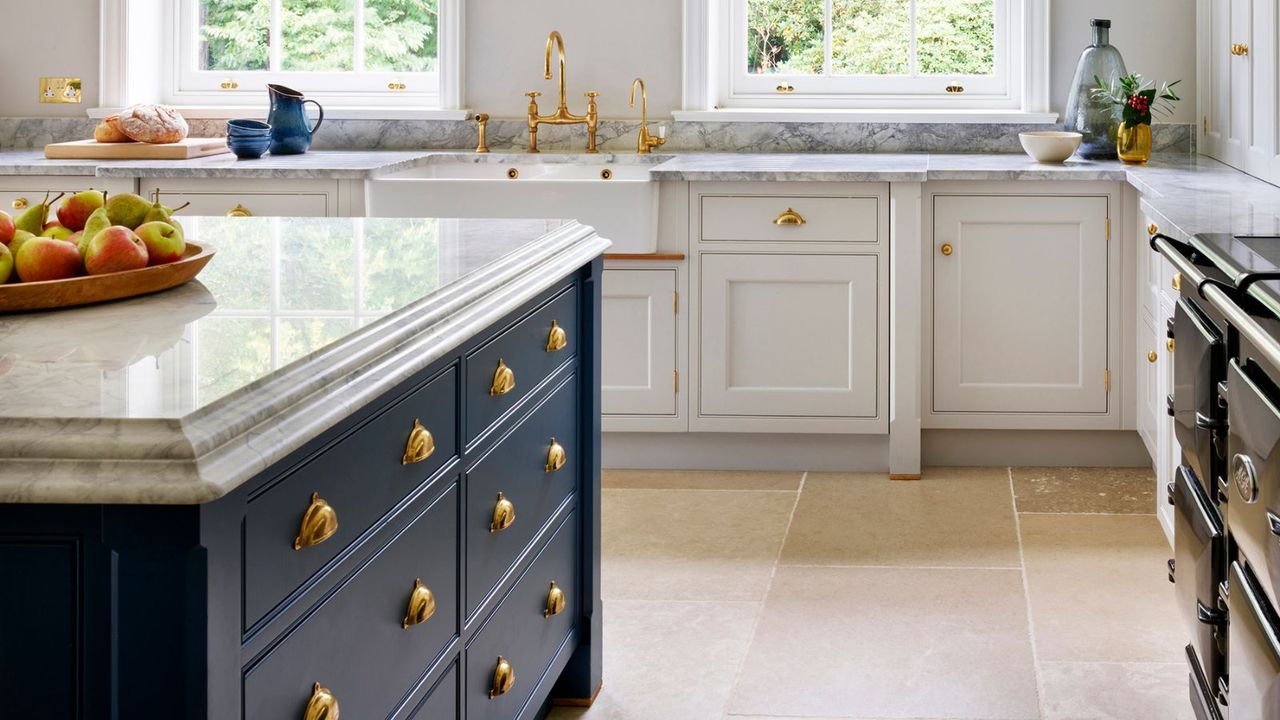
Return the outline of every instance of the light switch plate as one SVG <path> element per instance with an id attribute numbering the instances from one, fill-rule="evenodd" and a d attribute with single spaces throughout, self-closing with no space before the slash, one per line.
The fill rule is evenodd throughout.
<path id="1" fill-rule="evenodd" d="M 81 79 L 77 77 L 40 77 L 40 103 L 82 103 L 82 86 Z"/>

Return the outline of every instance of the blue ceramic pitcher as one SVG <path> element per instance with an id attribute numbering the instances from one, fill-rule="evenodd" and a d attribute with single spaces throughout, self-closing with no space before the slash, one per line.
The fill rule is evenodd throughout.
<path id="1" fill-rule="evenodd" d="M 282 85 L 268 84 L 270 103 L 268 122 L 271 126 L 269 151 L 273 155 L 285 155 L 305 153 L 310 147 L 313 135 L 321 126 L 324 116 L 323 108 L 317 101 L 305 99 L 301 93 Z M 307 103 L 315 105 L 318 111 L 318 119 L 313 127 L 309 127 L 305 109 Z"/>

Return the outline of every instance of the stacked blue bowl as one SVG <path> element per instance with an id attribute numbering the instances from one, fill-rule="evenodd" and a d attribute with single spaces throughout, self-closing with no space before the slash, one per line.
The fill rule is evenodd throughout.
<path id="1" fill-rule="evenodd" d="M 227 122 L 228 147 L 239 159 L 254 159 L 259 158 L 269 149 L 271 126 L 267 123 L 261 121 L 248 119 L 234 119 Z"/>

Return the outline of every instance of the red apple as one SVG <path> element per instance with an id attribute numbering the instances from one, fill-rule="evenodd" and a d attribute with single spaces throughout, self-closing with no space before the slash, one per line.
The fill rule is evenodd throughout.
<path id="1" fill-rule="evenodd" d="M 0 211 L 0 244 L 8 245 L 13 238 L 16 232 L 16 226 L 11 216 L 4 211 Z"/>
<path id="2" fill-rule="evenodd" d="M 7 245 L 0 243 L 0 284 L 6 283 L 13 269 L 14 259 L 12 254 Z"/>
<path id="3" fill-rule="evenodd" d="M 78 247 L 82 236 L 83 236 L 83 231 L 77 231 L 68 236 L 65 240 Z"/>
<path id="4" fill-rule="evenodd" d="M 70 278 L 81 274 L 82 268 L 78 252 L 75 247 L 65 241 L 47 237 L 34 237 L 22 244 L 15 258 L 15 265 L 19 278 L 24 282 L 32 282 Z"/>
<path id="5" fill-rule="evenodd" d="M 148 258 L 146 246 L 131 229 L 121 226 L 112 226 L 100 232 L 89 241 L 84 259 L 84 266 L 90 275 L 95 275 L 139 269 L 147 266 Z M 62 243 L 73 249 L 78 259 L 79 251 L 67 243 Z"/>
<path id="6" fill-rule="evenodd" d="M 67 239 L 73 232 L 73 230 L 64 226 L 59 221 L 51 221 L 45 224 L 41 237 L 50 237 L 61 240 Z"/>
<path id="7" fill-rule="evenodd" d="M 102 191 L 88 190 L 70 196 L 63 200 L 57 210 L 57 217 L 62 225 L 74 231 L 78 231 L 83 229 L 88 218 L 95 210 L 104 206 L 105 202 L 105 195 Z"/>
<path id="8" fill-rule="evenodd" d="M 147 249 L 150 265 L 160 265 L 174 262 L 182 258 L 185 247 L 185 243 L 181 234 L 172 224 L 162 221 L 154 221 L 143 224 L 134 231 L 143 241 Z"/>

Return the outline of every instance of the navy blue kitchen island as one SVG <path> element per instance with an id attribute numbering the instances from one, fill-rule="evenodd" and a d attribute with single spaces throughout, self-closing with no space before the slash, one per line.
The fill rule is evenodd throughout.
<path id="1" fill-rule="evenodd" d="M 553 702 L 589 703 L 601 685 L 600 514 L 600 256 L 608 243 L 577 222 L 546 221 L 192 218 L 187 231 L 220 251 L 200 281 L 159 295 L 94 307 L 0 318 L 0 572 L 0 690 L 6 718 L 283 718 L 507 719 L 541 717 Z"/>

